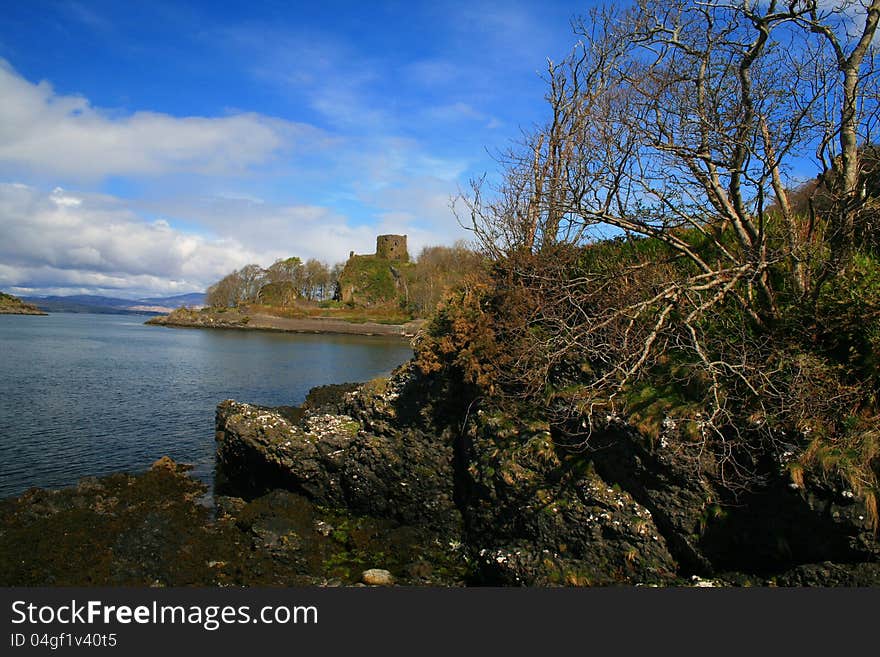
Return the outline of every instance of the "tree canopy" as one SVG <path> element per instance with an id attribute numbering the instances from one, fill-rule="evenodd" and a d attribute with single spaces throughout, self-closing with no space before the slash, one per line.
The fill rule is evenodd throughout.
<path id="1" fill-rule="evenodd" d="M 579 42 L 564 60 L 547 65 L 547 120 L 501 157 L 502 177 L 498 186 L 477 179 L 457 203 L 459 215 L 497 265 L 489 284 L 467 288 L 441 310 L 419 353 L 425 370 L 452 366 L 478 387 L 510 400 L 541 400 L 562 436 L 587 445 L 592 431 L 624 418 L 693 460 L 697 469 L 736 487 L 768 476 L 767 461 L 789 468 L 796 483 L 806 468 L 842 476 L 859 492 L 876 501 L 880 447 L 877 389 L 880 384 L 880 289 L 877 196 L 873 178 L 879 110 L 874 46 L 880 2 L 797 0 L 791 2 L 640 0 L 634 7 L 598 9 L 572 23 Z"/>

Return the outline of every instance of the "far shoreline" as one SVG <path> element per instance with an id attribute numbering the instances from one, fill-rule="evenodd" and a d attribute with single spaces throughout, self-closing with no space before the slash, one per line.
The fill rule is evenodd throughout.
<path id="1" fill-rule="evenodd" d="M 158 316 L 147 320 L 144 324 L 172 328 L 215 329 L 310 334 L 326 334 L 395 337 L 409 339 L 413 338 L 426 321 L 415 320 L 402 324 L 384 324 L 373 322 L 353 322 L 331 318 L 284 318 L 266 314 L 256 313 L 228 319 L 209 315 L 190 321 L 174 318 L 169 315 Z"/>

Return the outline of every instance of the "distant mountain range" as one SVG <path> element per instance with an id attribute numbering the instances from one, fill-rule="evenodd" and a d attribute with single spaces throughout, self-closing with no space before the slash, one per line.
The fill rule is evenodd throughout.
<path id="1" fill-rule="evenodd" d="M 140 314 L 147 315 L 165 314 L 181 306 L 196 307 L 204 306 L 205 293 L 190 293 L 177 296 L 140 298 L 135 300 L 92 295 L 53 296 L 39 297 L 22 297 L 23 300 L 34 305 L 47 312 L 54 313 Z"/>

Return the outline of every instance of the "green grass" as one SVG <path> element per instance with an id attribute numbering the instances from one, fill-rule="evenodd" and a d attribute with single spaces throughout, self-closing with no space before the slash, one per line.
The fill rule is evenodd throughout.
<path id="1" fill-rule="evenodd" d="M 256 314 L 264 314 L 282 318 L 297 319 L 314 319 L 319 318 L 332 319 L 354 323 L 363 323 L 370 322 L 393 325 L 402 324 L 412 320 L 413 316 L 403 310 L 395 303 L 389 303 L 368 307 L 355 307 L 343 305 L 335 307 L 323 307 L 319 305 L 303 303 L 290 307 L 282 307 L 263 305 L 253 305 L 248 307 L 248 312 Z"/>
<path id="2" fill-rule="evenodd" d="M 392 267 L 398 269 L 410 266 L 374 256 L 353 256 L 347 263 L 339 279 L 339 283 L 342 290 L 343 300 L 352 302 L 360 306 L 368 306 L 387 303 L 396 300 L 398 295 L 398 289 Z"/>

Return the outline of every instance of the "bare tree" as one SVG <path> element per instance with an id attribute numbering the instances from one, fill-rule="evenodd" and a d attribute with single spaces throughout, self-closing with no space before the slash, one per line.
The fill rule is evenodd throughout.
<path id="1" fill-rule="evenodd" d="M 266 281 L 266 273 L 260 265 L 250 264 L 227 275 L 217 283 L 209 287 L 206 296 L 206 303 L 211 306 L 218 307 L 234 307 L 244 303 L 252 303 L 256 301 L 260 290 Z"/>
<path id="2" fill-rule="evenodd" d="M 240 269 L 238 272 L 241 288 L 240 302 L 253 303 L 257 301 L 259 296 L 259 291 L 266 282 L 265 270 L 260 266 L 256 264 L 249 264 Z"/>
<path id="3" fill-rule="evenodd" d="M 308 260 L 303 267 L 301 284 L 303 296 L 309 300 L 323 300 L 329 288 L 330 280 L 330 272 L 328 266 L 313 258 Z"/>
<path id="4" fill-rule="evenodd" d="M 269 283 L 278 283 L 285 282 L 296 283 L 301 276 L 300 271 L 302 267 L 301 258 L 293 256 L 285 259 L 276 260 L 270 267 L 266 269 L 266 278 Z"/>
<path id="5" fill-rule="evenodd" d="M 458 241 L 452 247 L 436 246 L 423 248 L 414 265 L 403 273 L 406 297 L 404 301 L 416 316 L 423 317 L 430 314 L 448 291 L 479 269 L 483 263 L 482 256 L 470 248 L 462 241 Z"/>
<path id="6" fill-rule="evenodd" d="M 223 277 L 220 281 L 209 287 L 206 293 L 206 304 L 213 307 L 235 307 L 241 300 L 241 284 L 238 272 L 237 270 Z"/>
<path id="7" fill-rule="evenodd" d="M 788 197 L 793 174 L 813 151 L 822 167 L 819 171 L 835 198 L 835 208 L 824 216 L 842 249 L 853 242 L 859 199 L 859 146 L 869 143 L 878 105 L 864 93 L 875 83 L 870 47 L 880 13 L 880 1 L 865 6 L 851 0 L 833 8 L 816 0 L 784 3 L 644 1 L 630 11 L 600 10 L 575 22 L 575 31 L 585 39 L 564 62 L 548 65 L 548 97 L 552 120 L 528 139 L 524 149 L 506 156 L 507 178 L 493 201 L 484 205 L 480 182 L 468 203 L 474 230 L 488 249 L 534 249 L 562 240 L 580 242 L 603 226 L 664 241 L 705 273 L 715 270 L 677 230 L 690 227 L 710 240 L 729 266 L 751 265 L 750 280 L 772 313 L 774 294 L 764 275 L 769 257 L 784 257 L 792 260 L 792 284 L 802 293 L 808 286 L 802 252 L 812 236 L 807 217 L 793 214 Z M 766 230 L 769 213 L 782 214 L 788 239 L 783 253 L 769 253 L 771 237 Z M 735 236 L 733 247 L 723 237 L 728 228 Z"/>
<path id="8" fill-rule="evenodd" d="M 547 65 L 547 86 L 550 120 L 502 159 L 506 176 L 496 190 L 477 180 L 464 202 L 470 225 L 484 249 L 507 266 L 508 286 L 533 299 L 515 336 L 519 346 L 505 371 L 513 389 L 530 396 L 561 387 L 559 373 L 577 365 L 588 373 L 589 384 L 553 398 L 557 407 L 585 418 L 613 417 L 633 386 L 674 357 L 677 375 L 700 383 L 700 415 L 689 418 L 701 440 L 681 445 L 699 454 L 710 441 L 730 466 L 738 469 L 737 450 L 776 415 L 796 426 L 832 403 L 856 412 L 859 401 L 847 383 L 823 389 L 809 359 L 778 360 L 778 326 L 786 325 L 810 338 L 812 316 L 829 279 L 849 267 L 856 245 L 865 238 L 864 154 L 872 142 L 879 113 L 872 45 L 880 15 L 880 2 L 795 0 L 789 2 L 641 0 L 634 8 L 597 10 L 573 24 L 582 40 L 564 61 Z M 611 238 L 623 245 L 611 263 L 597 245 L 588 255 L 565 248 Z M 791 192 L 816 175 L 805 207 L 793 202 Z M 814 382 L 810 394 L 793 390 L 792 380 Z M 731 418 L 751 417 L 746 433 Z"/>

